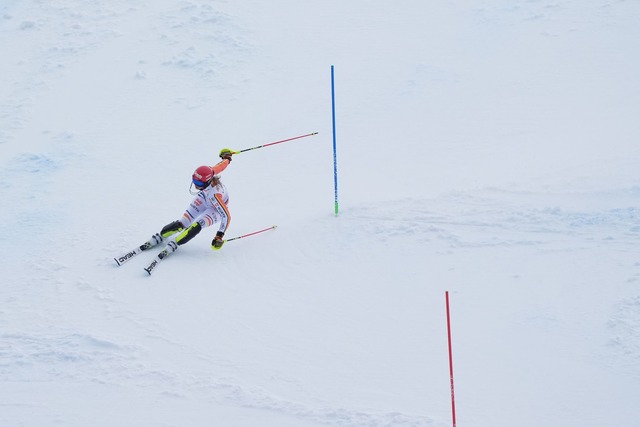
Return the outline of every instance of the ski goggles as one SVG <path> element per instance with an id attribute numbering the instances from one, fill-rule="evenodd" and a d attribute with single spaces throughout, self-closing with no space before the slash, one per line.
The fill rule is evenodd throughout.
<path id="1" fill-rule="evenodd" d="M 208 184 L 207 182 L 203 182 L 195 179 L 193 179 L 193 184 L 197 187 L 201 187 L 203 188 L 207 186 Z"/>

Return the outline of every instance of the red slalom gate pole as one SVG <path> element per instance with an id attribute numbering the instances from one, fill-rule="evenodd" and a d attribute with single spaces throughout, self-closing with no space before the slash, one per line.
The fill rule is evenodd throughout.
<path id="1" fill-rule="evenodd" d="M 448 341 L 449 362 L 450 378 L 451 399 L 452 411 L 452 423 L 453 427 L 456 427 L 455 395 L 454 390 L 453 358 L 452 353 L 451 326 L 450 318 L 449 295 L 448 291 L 445 292 L 446 300 L 447 329 Z"/>

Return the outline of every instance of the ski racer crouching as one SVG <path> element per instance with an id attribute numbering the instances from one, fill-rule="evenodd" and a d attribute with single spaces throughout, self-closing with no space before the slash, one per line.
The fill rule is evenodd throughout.
<path id="1" fill-rule="evenodd" d="M 227 189 L 221 181 L 219 175 L 231 163 L 233 151 L 224 148 L 220 152 L 221 161 L 213 166 L 199 166 L 192 175 L 192 184 L 198 191 L 196 195 L 179 220 L 174 221 L 164 226 L 160 232 L 155 234 L 146 242 L 125 256 L 115 259 L 117 264 L 121 265 L 140 252 L 145 251 L 162 243 L 171 236 L 179 233 L 175 239 L 169 241 L 165 249 L 159 253 L 157 257 L 145 270 L 150 274 L 152 269 L 164 258 L 177 250 L 178 246 L 185 244 L 195 237 L 204 228 L 219 222 L 219 228 L 212 242 L 212 249 L 219 250 L 224 243 L 223 237 L 228 227 L 231 217 L 227 206 L 229 202 L 229 195 Z"/>

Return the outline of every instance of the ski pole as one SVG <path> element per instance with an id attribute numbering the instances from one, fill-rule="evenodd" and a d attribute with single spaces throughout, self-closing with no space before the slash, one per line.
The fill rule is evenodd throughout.
<path id="1" fill-rule="evenodd" d="M 233 154 L 236 154 L 248 151 L 265 147 L 290 141 L 310 136 L 317 135 L 318 133 L 319 132 L 314 132 L 312 133 L 311 133 L 295 137 L 282 140 L 269 143 L 262 145 L 241 150 L 233 152 Z"/>
<path id="2" fill-rule="evenodd" d="M 228 239 L 225 240 L 225 243 L 226 242 L 239 239 L 257 234 L 270 230 L 274 229 L 278 226 L 274 225 L 268 228 L 250 233 L 235 237 Z"/>

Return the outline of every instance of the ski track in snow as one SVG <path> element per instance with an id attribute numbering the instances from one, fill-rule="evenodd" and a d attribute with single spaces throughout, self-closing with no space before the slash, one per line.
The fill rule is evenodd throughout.
<path id="1" fill-rule="evenodd" d="M 612 348 L 616 355 L 613 363 L 623 367 L 625 371 L 640 381 L 640 372 L 637 368 L 640 364 L 640 296 L 631 297 L 625 298 L 617 304 L 607 325 L 610 331 L 611 336 L 608 345 Z M 638 274 L 629 281 L 637 282 Z"/>
<path id="2" fill-rule="evenodd" d="M 141 354 L 148 353 L 140 346 L 123 346 L 116 343 L 99 339 L 92 336 L 75 334 L 61 336 L 7 335 L 0 335 L 3 344 L 0 349 L 2 381 L 7 384 L 18 382 L 45 382 L 76 381 L 123 386 L 133 385 L 137 388 L 146 389 L 167 390 L 161 393 L 165 398 L 194 399 L 287 414 L 301 420 L 309 420 L 323 424 L 349 427 L 356 426 L 435 426 L 440 425 L 425 417 L 396 413 L 373 413 L 357 412 L 344 408 L 317 408 L 294 402 L 280 399 L 257 388 L 248 388 L 224 381 L 205 372 L 186 374 L 150 367 Z"/>
<path id="3" fill-rule="evenodd" d="M 362 223 L 359 228 L 387 240 L 403 236 L 412 238 L 421 242 L 442 241 L 456 247 L 543 245 L 547 246 L 577 244 L 583 247 L 590 243 L 632 248 L 625 239 L 640 232 L 637 224 L 638 208 L 630 207 L 583 211 L 555 206 L 508 205 L 500 198 L 483 197 L 477 193 L 458 193 L 431 200 L 407 199 L 388 202 L 392 209 L 386 211 L 378 206 L 352 208 L 348 213 L 350 221 Z M 533 202 L 541 196 L 532 195 Z M 352 222 L 345 228 L 352 227 Z M 574 249 L 569 246 L 564 249 Z"/>

